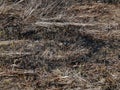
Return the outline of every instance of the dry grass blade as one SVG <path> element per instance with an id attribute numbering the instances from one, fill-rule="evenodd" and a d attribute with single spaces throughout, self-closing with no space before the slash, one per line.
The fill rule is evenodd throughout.
<path id="1" fill-rule="evenodd" d="M 10 40 L 8 41 L 0 41 L 0 46 L 3 45 L 7 45 L 11 44 L 20 43 L 27 41 L 28 40 Z"/>
<path id="2" fill-rule="evenodd" d="M 9 55 L 9 56 L 18 55 L 32 55 L 32 53 L 28 52 L 2 52 L 4 53 L 0 53 L 0 55 L 4 56 Z"/>
<path id="3" fill-rule="evenodd" d="M 64 23 L 60 22 L 36 22 L 35 25 L 40 26 L 46 27 L 55 26 L 61 27 L 62 26 L 92 26 L 101 25 L 99 26 L 104 25 L 108 25 L 110 24 L 102 23 L 91 23 L 93 24 L 89 23 L 82 23 L 68 22 L 62 22 Z M 112 24 L 111 23 L 111 25 L 112 25 Z M 113 23 L 113 25 L 114 25 L 114 24 Z"/>

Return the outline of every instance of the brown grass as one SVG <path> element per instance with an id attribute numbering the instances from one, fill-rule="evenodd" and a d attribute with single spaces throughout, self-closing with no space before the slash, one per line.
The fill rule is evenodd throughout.
<path id="1" fill-rule="evenodd" d="M 120 6 L 111 4 L 95 3 L 88 4 L 86 3 L 80 4 L 76 1 L 72 0 L 39 0 L 15 0 L 15 2 L 11 0 L 4 0 L 2 5 L 0 1 L 0 90 L 119 90 L 120 88 L 120 26 Z"/>

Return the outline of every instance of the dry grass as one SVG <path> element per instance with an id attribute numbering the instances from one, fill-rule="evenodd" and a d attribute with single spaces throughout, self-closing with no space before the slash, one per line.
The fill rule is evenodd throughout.
<path id="1" fill-rule="evenodd" d="M 99 3 L 95 3 L 87 4 L 86 3 L 80 4 L 76 1 L 72 0 L 26 0 L 4 0 L 2 3 L 0 0 L 0 63 L 0 90 L 119 90 L 120 88 L 120 26 L 120 8 L 119 4 L 117 5 Z"/>

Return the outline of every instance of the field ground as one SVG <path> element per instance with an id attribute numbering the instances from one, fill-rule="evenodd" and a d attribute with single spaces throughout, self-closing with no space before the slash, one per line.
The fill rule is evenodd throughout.
<path id="1" fill-rule="evenodd" d="M 74 2 L 71 3 L 59 2 L 50 3 L 49 5 L 38 2 L 26 2 L 23 0 L 19 0 L 13 3 L 6 0 L 6 2 L 0 5 L 0 90 L 120 90 L 120 5 L 105 4 L 101 3 L 81 4 Z"/>

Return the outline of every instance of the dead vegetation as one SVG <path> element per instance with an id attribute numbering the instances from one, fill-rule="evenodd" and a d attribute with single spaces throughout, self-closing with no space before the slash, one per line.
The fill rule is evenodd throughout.
<path id="1" fill-rule="evenodd" d="M 74 0 L 28 0 L 1 0 L 0 3 L 0 90 L 119 90 L 120 88 L 120 26 L 120 4 L 110 4 L 97 2 L 93 2 L 88 4 L 86 1 L 82 3 Z"/>

